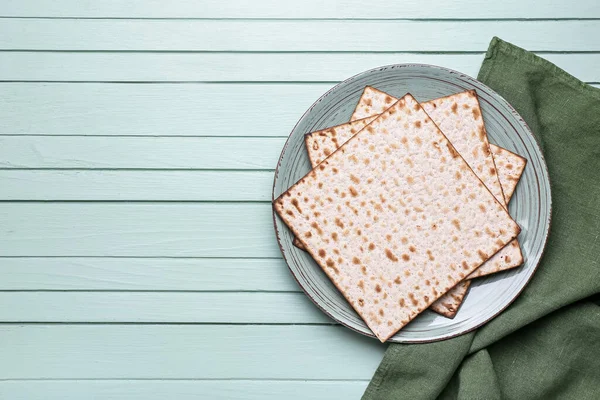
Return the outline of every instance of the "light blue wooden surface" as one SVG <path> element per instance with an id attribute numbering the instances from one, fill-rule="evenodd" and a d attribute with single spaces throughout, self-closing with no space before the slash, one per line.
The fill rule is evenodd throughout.
<path id="1" fill-rule="evenodd" d="M 307 399 L 360 398 L 386 347 L 332 323 L 303 296 L 281 259 L 273 233 L 269 201 L 273 170 L 287 134 L 308 106 L 336 82 L 368 68 L 391 63 L 419 62 L 443 65 L 475 76 L 493 34 L 536 52 L 589 83 L 600 85 L 600 3 L 594 0 L 571 3 L 563 0 L 449 1 L 415 1 L 366 3 L 362 0 L 281 2 L 271 0 L 215 2 L 186 0 L 162 1 L 7 0 L 0 3 L 0 372 L 0 399 L 165 399 Z"/>

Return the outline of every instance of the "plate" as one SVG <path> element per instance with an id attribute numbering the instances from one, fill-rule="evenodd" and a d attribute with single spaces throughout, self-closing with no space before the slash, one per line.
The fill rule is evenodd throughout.
<path id="1" fill-rule="evenodd" d="M 399 98 L 409 92 L 419 101 L 426 101 L 471 89 L 477 90 L 490 142 L 523 156 L 529 160 L 509 206 L 509 212 L 522 229 L 518 238 L 525 261 L 521 267 L 474 280 L 466 299 L 454 319 L 448 319 L 426 310 L 387 341 L 393 342 L 414 343 L 442 340 L 469 332 L 494 318 L 516 299 L 533 275 L 542 255 L 549 232 L 551 212 L 551 198 L 548 171 L 540 148 L 525 122 L 506 100 L 482 83 L 464 74 L 441 67 L 418 64 L 399 64 L 373 69 L 349 78 L 331 89 L 315 102 L 301 118 L 293 129 L 283 149 L 276 169 L 273 190 L 273 200 L 310 171 L 311 167 L 304 145 L 304 134 L 348 122 L 365 86 L 369 85 Z M 284 258 L 291 272 L 307 296 L 326 314 L 337 322 L 362 334 L 375 337 L 370 330 L 309 254 L 292 245 L 293 234 L 274 212 L 273 214 L 276 236 Z"/>

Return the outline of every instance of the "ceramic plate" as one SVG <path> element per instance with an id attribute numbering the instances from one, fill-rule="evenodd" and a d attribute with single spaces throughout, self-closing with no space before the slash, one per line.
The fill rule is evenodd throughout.
<path id="1" fill-rule="evenodd" d="M 474 280 L 465 301 L 454 319 L 448 319 L 426 310 L 391 338 L 390 342 L 426 342 L 440 340 L 463 334 L 480 326 L 496 316 L 518 296 L 533 275 L 542 255 L 549 231 L 551 211 L 551 200 L 548 173 L 542 153 L 527 125 L 514 109 L 499 95 L 475 79 L 458 72 L 435 66 L 402 64 L 382 67 L 364 72 L 346 80 L 330 90 L 317 100 L 301 118 L 292 131 L 284 147 L 276 169 L 273 191 L 274 199 L 311 170 L 304 144 L 304 134 L 348 122 L 366 84 L 400 98 L 408 92 L 421 102 L 471 89 L 477 90 L 490 141 L 526 158 L 528 163 L 509 206 L 510 213 L 523 230 L 518 237 L 525 261 L 522 267 Z M 288 266 L 301 287 L 311 300 L 325 313 L 336 321 L 360 333 L 374 337 L 370 330 L 309 255 L 292 244 L 293 234 L 274 213 L 274 221 L 277 239 Z"/>

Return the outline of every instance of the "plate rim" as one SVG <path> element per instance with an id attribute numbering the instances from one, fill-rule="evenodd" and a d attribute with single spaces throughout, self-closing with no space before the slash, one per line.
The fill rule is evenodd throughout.
<path id="1" fill-rule="evenodd" d="M 467 74 L 445 67 L 431 64 L 419 63 L 400 63 L 380 66 L 363 71 L 339 82 L 324 93 L 303 113 L 290 132 L 282 148 L 274 173 L 271 201 L 273 225 L 279 249 L 289 271 L 302 291 L 318 309 L 334 321 L 347 328 L 364 336 L 376 339 L 378 338 L 369 330 L 365 331 L 360 330 L 346 322 L 335 317 L 312 296 L 300 282 L 295 272 L 291 267 L 282 244 L 282 240 L 277 225 L 277 214 L 274 207 L 275 195 L 275 187 L 284 155 L 294 132 L 300 123 L 307 117 L 314 107 L 339 87 L 363 76 L 379 71 L 413 67 L 442 70 L 451 74 L 457 74 L 479 84 L 505 104 L 511 112 L 523 125 L 526 134 L 533 138 L 533 144 L 536 146 L 541 159 L 541 163 L 548 181 L 548 206 L 547 227 L 544 233 L 544 238 L 539 257 L 523 285 L 506 304 L 483 321 L 470 328 L 431 339 L 395 339 L 391 337 L 384 343 L 397 343 L 416 344 L 437 342 L 449 339 L 469 333 L 488 323 L 507 309 L 521 294 L 529 284 L 544 257 L 547 246 L 552 224 L 552 188 L 550 176 L 544 154 L 538 140 L 527 123 L 512 105 L 502 96 L 485 84 Z"/>

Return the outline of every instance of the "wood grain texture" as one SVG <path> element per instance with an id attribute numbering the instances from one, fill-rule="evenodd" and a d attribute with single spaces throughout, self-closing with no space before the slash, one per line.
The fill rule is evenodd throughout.
<path id="1" fill-rule="evenodd" d="M 163 400 L 167 398 L 175 398 L 179 400 L 196 400 L 200 398 L 215 400 L 279 400 L 283 399 L 294 400 L 331 400 L 332 394 L 341 399 L 359 399 L 368 384 L 367 380 L 326 381 L 266 380 L 255 381 L 233 380 L 71 380 L 33 381 L 5 380 L 0 382 L 0 397 L 15 400 L 79 400 L 85 398 L 121 400 Z"/>
<path id="2" fill-rule="evenodd" d="M 1 324 L 0 329 L 0 352 L 3 356 L 0 365 L 0 376 L 4 379 L 174 379 L 322 379 L 370 379 L 382 357 L 385 347 L 372 340 L 340 326 L 274 326 L 156 325 L 82 324 L 78 325 L 46 324 L 27 325 L 17 324 Z"/>
<path id="3" fill-rule="evenodd" d="M 134 18 L 332 18 L 336 19 L 351 18 L 519 18 L 591 18 L 600 16 L 600 11 L 594 0 L 579 1 L 571 4 L 558 0 L 531 1 L 508 0 L 496 3 L 483 0 L 460 0 L 452 2 L 437 0 L 430 1 L 425 8 L 418 0 L 410 0 L 399 3 L 371 3 L 367 8 L 362 0 L 348 0 L 323 3 L 317 0 L 310 0 L 281 7 L 281 3 L 274 0 L 265 0 L 257 2 L 249 2 L 242 0 L 233 0 L 223 3 L 210 1 L 178 0 L 169 2 L 169 7 L 164 7 L 164 2 L 157 0 L 135 0 L 124 3 L 118 0 L 107 0 L 100 2 L 84 2 L 76 0 L 7 0 L 0 5 L 0 16 L 27 17 L 39 17 Z"/>
<path id="4" fill-rule="evenodd" d="M 475 77 L 485 54 L 466 54 L 442 53 L 438 54 L 393 52 L 387 53 L 236 53 L 137 53 L 103 52 L 0 52 L 0 79 L 4 81 L 16 80 L 20 81 L 135 82 L 290 82 L 337 82 L 358 72 L 379 66 L 401 63 L 421 63 L 445 66 Z M 600 63 L 600 53 L 572 53 L 562 54 L 542 53 L 543 57 L 587 82 L 600 82 L 600 72 L 594 67 Z"/>
<path id="5" fill-rule="evenodd" d="M 161 84 L 127 84 L 1 83 L 0 88 L 0 134 L 111 135 L 196 136 L 287 136 L 302 113 L 321 95 L 332 86 L 326 83 L 310 85 L 298 84 L 225 84 L 185 84 L 181 85 Z M 268 114 L 271 118 L 256 118 L 256 115 Z M 235 110 L 235 118 L 230 117 Z"/>
<path id="6" fill-rule="evenodd" d="M 131 291 L 278 291 L 301 292 L 283 260 L 279 258 L 268 259 L 220 258 L 199 259 L 189 258 L 43 258 L 36 257 L 15 258 L 0 258 L 0 290 L 28 290 Z"/>
<path id="7" fill-rule="evenodd" d="M 257 138 L 247 137 L 139 137 L 59 136 L 26 136 L 0 136 L 0 168 L 70 169 L 156 169 L 171 170 L 204 169 L 273 170 L 286 139 L 282 137 L 261 137 Z"/>
<path id="8" fill-rule="evenodd" d="M 0 204 L 0 256 L 101 256 L 188 257 L 277 257 L 281 255 L 274 234 L 270 204 L 236 203 L 94 203 L 14 203 L 6 202 Z"/>
<path id="9" fill-rule="evenodd" d="M 0 49 L 11 50 L 75 50 L 96 51 L 100 50 L 143 51 L 330 51 L 443 51 L 449 50 L 482 52 L 487 49 L 490 38 L 495 35 L 533 51 L 600 51 L 600 44 L 588 39 L 596 37 L 600 24 L 598 20 L 489 21 L 391 21 L 381 20 L 361 21 L 353 20 L 301 21 L 263 20 L 216 20 L 114 19 L 34 19 L 11 18 L 3 20 L 0 26 Z"/>
<path id="10" fill-rule="evenodd" d="M 147 323 L 198 323 L 243 324 L 331 324 L 335 323 L 313 305 L 303 293 L 212 293 L 180 292 L 176 293 L 150 292 L 0 292 L 0 320 L 4 322 L 76 322 L 113 323 L 124 322 Z M 245 279 L 242 274 L 235 279 Z"/>
<path id="11" fill-rule="evenodd" d="M 76 171 L 30 170 L 0 170 L 0 200 L 21 200 L 116 201 L 258 201 L 269 202 L 271 197 L 269 192 L 273 182 L 273 172 L 269 171 L 98 171 L 80 170 Z"/>

